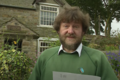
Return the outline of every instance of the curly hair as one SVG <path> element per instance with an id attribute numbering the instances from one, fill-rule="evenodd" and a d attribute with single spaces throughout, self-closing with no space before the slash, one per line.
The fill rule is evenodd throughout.
<path id="1" fill-rule="evenodd" d="M 82 29 L 86 34 L 87 29 L 88 30 L 90 18 L 88 14 L 84 14 L 78 7 L 65 7 L 64 6 L 63 11 L 61 11 L 55 19 L 55 20 L 53 24 L 53 28 L 58 32 L 59 31 L 61 22 L 67 22 L 68 23 L 73 21 L 73 22 L 77 23 L 81 23 L 82 25 Z"/>

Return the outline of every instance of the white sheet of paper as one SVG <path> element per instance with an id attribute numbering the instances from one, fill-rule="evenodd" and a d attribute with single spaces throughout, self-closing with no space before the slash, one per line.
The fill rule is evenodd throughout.
<path id="1" fill-rule="evenodd" d="M 78 74 L 72 73 L 63 72 L 59 72 L 53 71 L 53 80 L 101 80 L 101 78 L 97 76 L 87 75 Z"/>

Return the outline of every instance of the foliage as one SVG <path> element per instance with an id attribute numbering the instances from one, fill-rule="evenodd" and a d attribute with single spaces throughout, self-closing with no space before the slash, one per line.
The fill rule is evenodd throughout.
<path id="1" fill-rule="evenodd" d="M 117 76 L 119 74 L 120 70 L 120 50 L 119 53 L 117 53 L 107 52 L 106 54 L 109 61 Z"/>
<path id="2" fill-rule="evenodd" d="M 57 40 L 55 41 L 50 43 L 50 48 L 53 47 L 60 46 L 61 44 L 59 40 Z"/>
<path id="3" fill-rule="evenodd" d="M 105 45 L 105 51 L 110 51 L 115 50 L 119 50 L 118 46 L 112 44 L 110 45 Z"/>
<path id="4" fill-rule="evenodd" d="M 55 46 L 60 46 L 61 44 L 59 40 L 58 34 L 57 36 L 56 34 L 56 38 L 52 38 L 50 37 L 44 38 L 44 42 L 47 43 L 48 48 L 57 47 Z"/>
<path id="5" fill-rule="evenodd" d="M 91 48 L 99 49 L 101 47 L 97 44 L 92 43 L 87 46 Z"/>
<path id="6" fill-rule="evenodd" d="M 103 36 L 105 37 L 97 37 L 93 40 L 95 41 L 93 41 L 89 44 L 91 45 L 91 43 L 92 43 L 96 44 L 100 46 L 99 48 L 96 48 L 97 49 L 105 51 L 108 50 L 108 51 L 115 50 L 119 50 L 120 39 L 116 37 L 107 37 Z M 94 48 L 96 47 L 92 47 Z"/>
<path id="7" fill-rule="evenodd" d="M 65 0 L 72 6 L 77 6 L 85 12 L 89 13 L 91 18 L 91 26 L 93 26 L 93 28 L 94 28 L 97 35 L 99 35 L 99 28 L 103 33 L 103 27 L 101 26 L 105 26 L 105 34 L 106 36 L 110 36 L 111 26 L 111 24 L 112 20 L 116 18 L 117 21 L 120 21 L 120 15 L 119 17 L 120 11 L 120 5 L 119 7 L 120 3 L 120 0 Z M 105 24 L 106 22 L 106 26 Z"/>
<path id="8" fill-rule="evenodd" d="M 102 24 L 104 27 L 105 23 L 104 25 L 104 20 L 102 16 L 101 17 L 101 12 L 104 11 L 104 7 L 103 9 L 102 5 L 103 7 L 102 2 L 101 0 L 65 0 L 72 6 L 77 6 L 82 10 L 85 12 L 89 13 L 91 20 L 91 26 L 95 31 L 96 35 L 99 35 L 99 28 L 101 32 L 102 31 L 103 33 L 103 29 Z M 99 25 L 100 27 L 101 28 L 98 27 Z"/>
<path id="9" fill-rule="evenodd" d="M 118 39 L 114 38 L 105 38 L 97 41 L 100 46 L 101 46 L 101 50 L 118 50 L 119 48 L 120 41 Z"/>
<path id="10" fill-rule="evenodd" d="M 118 30 L 112 30 L 111 35 L 111 37 L 116 38 L 118 38 L 120 41 L 120 29 L 116 29 Z"/>
<path id="11" fill-rule="evenodd" d="M 61 44 L 59 40 L 56 41 L 52 43 L 50 43 L 50 47 L 54 47 L 62 45 Z"/>
<path id="12" fill-rule="evenodd" d="M 104 6 L 105 11 L 103 15 L 105 19 L 106 24 L 105 29 L 105 34 L 106 36 L 110 36 L 111 26 L 111 24 L 112 20 L 116 18 L 117 21 L 120 21 L 120 15 L 119 17 L 120 11 L 120 5 L 119 7 L 120 3 L 120 0 L 102 0 L 103 2 L 103 6 L 104 4 L 103 8 Z M 105 14 L 106 14 L 106 15 L 105 16 Z"/>
<path id="13" fill-rule="evenodd" d="M 0 79 L 3 80 L 27 80 L 28 77 L 31 71 L 31 69 L 33 61 L 28 57 L 27 57 L 25 53 L 15 50 L 15 46 L 5 45 L 4 48 L 3 46 L 1 50 L 0 48 Z"/>
<path id="14" fill-rule="evenodd" d="M 82 44 L 86 46 L 90 45 L 89 44 L 89 42 L 85 39 L 85 35 L 82 40 Z"/>

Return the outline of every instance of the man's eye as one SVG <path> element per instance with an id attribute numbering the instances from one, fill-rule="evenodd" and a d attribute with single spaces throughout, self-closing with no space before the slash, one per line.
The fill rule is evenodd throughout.
<path id="1" fill-rule="evenodd" d="M 80 26 L 73 26 L 74 28 L 78 28 Z"/>
<path id="2" fill-rule="evenodd" d="M 66 25 L 63 27 L 68 28 L 68 26 Z"/>

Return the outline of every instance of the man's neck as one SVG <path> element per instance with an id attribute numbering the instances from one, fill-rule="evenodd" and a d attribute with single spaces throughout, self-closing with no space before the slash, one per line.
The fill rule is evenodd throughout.
<path id="1" fill-rule="evenodd" d="M 70 49 L 63 48 L 67 53 L 71 53 L 75 51 L 76 50 L 68 50 Z"/>

